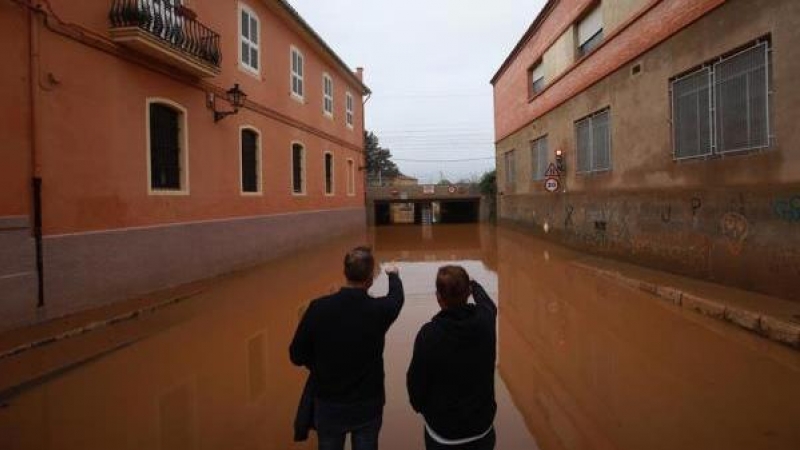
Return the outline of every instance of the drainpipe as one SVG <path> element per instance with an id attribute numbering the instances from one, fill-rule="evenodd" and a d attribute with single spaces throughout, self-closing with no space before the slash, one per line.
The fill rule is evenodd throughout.
<path id="1" fill-rule="evenodd" d="M 29 92 L 30 124 L 31 172 L 33 203 L 33 233 L 35 242 L 37 279 L 37 307 L 41 308 L 45 306 L 44 291 L 44 278 L 42 232 L 42 182 L 38 138 L 38 102 L 39 44 L 36 11 L 29 9 Z"/>
<path id="2" fill-rule="evenodd" d="M 362 106 L 361 122 L 362 124 L 361 130 L 362 150 L 362 159 L 363 169 L 359 169 L 359 171 L 364 171 L 363 182 L 363 186 L 364 204 L 369 214 L 368 196 L 367 191 L 369 187 L 367 178 L 368 174 L 366 171 L 366 157 L 364 135 L 366 131 L 365 125 L 366 105 L 370 100 L 372 93 L 370 92 L 363 101 Z M 356 75 L 363 85 L 364 77 L 364 70 L 361 66 L 356 69 Z"/>

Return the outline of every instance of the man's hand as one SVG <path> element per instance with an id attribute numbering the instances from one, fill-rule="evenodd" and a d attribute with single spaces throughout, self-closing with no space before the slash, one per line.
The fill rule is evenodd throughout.
<path id="1" fill-rule="evenodd" d="M 388 275 L 395 274 L 399 274 L 399 270 L 397 266 L 396 265 L 392 263 L 393 264 L 387 264 L 384 269 L 386 274 Z"/>

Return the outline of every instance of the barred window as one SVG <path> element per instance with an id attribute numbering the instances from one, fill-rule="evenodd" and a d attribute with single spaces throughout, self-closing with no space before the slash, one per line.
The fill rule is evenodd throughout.
<path id="1" fill-rule="evenodd" d="M 294 194 L 305 194 L 305 148 L 300 144 L 295 143 L 292 147 L 292 188 Z"/>
<path id="2" fill-rule="evenodd" d="M 769 102 L 769 42 L 760 42 L 743 51 L 707 64 L 698 70 L 671 82 L 673 140 L 674 156 L 678 160 L 767 148 L 770 144 Z"/>
<path id="3" fill-rule="evenodd" d="M 577 173 L 589 173 L 606 171 L 611 170 L 611 144 L 610 121 L 610 109 L 606 109 L 581 120 L 575 123 L 577 147 Z"/>
<path id="4" fill-rule="evenodd" d="M 547 135 L 531 142 L 531 160 L 532 164 L 531 169 L 532 180 L 536 181 L 545 179 L 545 175 L 549 165 L 548 144 Z"/>
<path id="5" fill-rule="evenodd" d="M 348 158 L 347 163 L 347 192 L 348 196 L 355 196 L 355 169 L 354 160 Z"/>
<path id="6" fill-rule="evenodd" d="M 242 129 L 240 138 L 241 140 L 241 189 L 243 193 L 258 193 L 261 191 L 260 186 L 260 149 L 259 136 L 257 132 L 251 129 Z"/>
<path id="7" fill-rule="evenodd" d="M 260 65 L 259 34 L 259 20 L 256 14 L 248 7 L 240 4 L 240 45 L 241 49 L 240 56 L 240 60 L 241 66 L 249 71 L 258 74 Z"/>
<path id="8" fill-rule="evenodd" d="M 185 162 L 182 150 L 184 113 L 171 105 L 157 102 L 150 102 L 148 106 L 149 110 L 149 122 L 148 127 L 149 139 L 150 189 L 156 191 L 181 191 L 184 187 L 184 183 L 182 171 L 182 166 Z"/>
<path id="9" fill-rule="evenodd" d="M 304 97 L 304 58 L 301 52 L 295 48 L 291 48 L 291 91 L 294 96 L 301 99 Z"/>

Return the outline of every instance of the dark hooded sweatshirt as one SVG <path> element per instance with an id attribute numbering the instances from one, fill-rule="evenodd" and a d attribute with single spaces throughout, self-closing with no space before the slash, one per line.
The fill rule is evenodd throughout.
<path id="1" fill-rule="evenodd" d="M 481 286 L 473 281 L 472 286 L 475 303 L 443 310 L 421 329 L 416 338 L 413 357 L 407 376 L 407 387 L 413 409 L 423 415 L 428 426 L 437 434 L 449 440 L 457 440 L 477 436 L 485 432 L 492 426 L 496 410 L 494 389 L 496 350 L 496 306 Z"/>

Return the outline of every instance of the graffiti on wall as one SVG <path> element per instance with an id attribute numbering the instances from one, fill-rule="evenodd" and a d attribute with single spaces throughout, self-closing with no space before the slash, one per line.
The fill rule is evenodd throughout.
<path id="1" fill-rule="evenodd" d="M 800 222 L 800 194 L 791 198 L 779 199 L 774 202 L 774 210 L 776 215 L 782 220 L 789 222 Z"/>
<path id="2" fill-rule="evenodd" d="M 746 217 L 739 213 L 729 212 L 722 216 L 720 223 L 720 230 L 722 234 L 726 239 L 730 253 L 735 256 L 740 255 L 744 247 L 745 242 L 750 232 L 750 224 Z"/>

